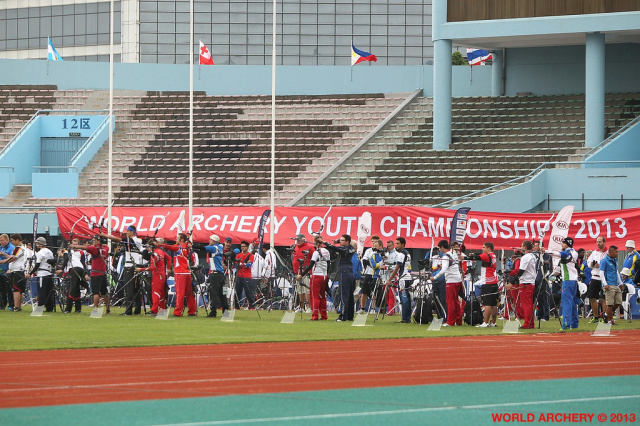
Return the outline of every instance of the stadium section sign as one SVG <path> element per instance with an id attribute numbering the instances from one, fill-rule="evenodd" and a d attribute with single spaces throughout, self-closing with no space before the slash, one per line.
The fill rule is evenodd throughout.
<path id="1" fill-rule="evenodd" d="M 364 212 L 370 212 L 372 218 L 370 235 L 378 235 L 384 240 L 392 240 L 400 236 L 405 237 L 409 248 L 429 248 L 432 239 L 449 239 L 454 210 L 414 207 L 390 206 L 363 206 L 359 207 L 333 207 L 327 216 L 322 234 L 326 240 L 334 239 L 345 233 L 356 237 L 359 219 Z M 514 214 L 471 211 L 468 216 L 466 246 L 473 249 L 481 248 L 483 241 L 491 241 L 497 246 L 511 247 L 525 239 L 536 239 L 541 231 L 550 229 L 551 213 L 531 214 Z M 576 241 L 574 247 L 591 247 L 599 234 L 605 236 L 608 244 L 623 247 L 626 240 L 640 240 L 640 209 L 618 210 L 576 213 L 572 216 L 568 234 Z M 211 234 L 216 233 L 222 238 L 231 237 L 236 245 L 242 240 L 251 241 L 257 236 L 264 207 L 194 207 L 193 241 L 207 242 Z M 177 229 L 181 227 L 184 208 L 168 207 L 112 207 L 111 232 L 118 234 L 131 225 L 137 227 L 139 236 L 152 236 L 158 228 L 157 236 L 171 240 L 175 239 Z M 269 241 L 269 220 L 275 220 L 276 245 L 292 245 L 291 238 L 300 233 L 310 236 L 314 230 L 318 230 L 328 207 L 279 207 L 267 220 L 265 228 L 265 241 Z M 98 232 L 91 224 L 100 222 L 100 216 L 105 214 L 103 207 L 62 207 L 57 209 L 58 222 L 61 231 L 66 238 L 74 222 L 83 217 L 76 226 L 75 233 L 90 236 Z M 544 242 L 548 243 L 549 235 L 548 231 Z"/>

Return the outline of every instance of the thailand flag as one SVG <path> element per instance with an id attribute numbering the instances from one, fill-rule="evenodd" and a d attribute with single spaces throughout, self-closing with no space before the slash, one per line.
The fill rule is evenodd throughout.
<path id="1" fill-rule="evenodd" d="M 353 42 L 352 41 L 351 52 L 351 64 L 352 66 L 361 62 L 369 61 L 377 62 L 377 57 L 374 55 L 367 52 L 362 51 L 354 47 Z"/>
<path id="2" fill-rule="evenodd" d="M 213 59 L 212 58 L 210 52 L 206 46 L 201 40 L 200 42 L 200 49 L 199 64 L 202 65 L 214 65 Z"/>
<path id="3" fill-rule="evenodd" d="M 492 59 L 492 55 L 488 51 L 484 50 L 477 49 L 467 48 L 467 58 L 470 66 L 479 65 L 485 65 L 485 63 L 488 59 Z"/>
<path id="4" fill-rule="evenodd" d="M 48 60 L 57 61 L 63 61 L 62 57 L 59 54 L 53 45 L 49 37 L 48 38 Z"/>

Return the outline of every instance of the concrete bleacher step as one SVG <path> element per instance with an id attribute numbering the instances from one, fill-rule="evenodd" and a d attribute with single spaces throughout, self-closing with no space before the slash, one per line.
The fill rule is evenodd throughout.
<path id="1" fill-rule="evenodd" d="M 306 195 L 301 204 L 380 204 L 407 203 L 407 197 L 418 198 L 422 201 L 410 203 L 430 205 L 486 188 L 525 174 L 543 162 L 580 161 L 588 149 L 584 148 L 584 96 L 557 96 L 453 99 L 452 142 L 449 151 L 432 151 L 432 111 L 423 114 L 416 106 L 416 102 L 374 139 L 347 160 L 340 169 L 325 179 Z M 609 135 L 631 118 L 619 119 L 622 110 L 607 96 L 607 128 Z M 436 177 L 444 172 L 449 176 L 471 176 L 472 184 L 460 182 L 454 178 L 445 185 L 436 183 L 429 176 Z M 415 177 L 407 181 L 407 171 Z M 410 118 L 423 121 L 407 123 Z M 369 168 L 362 168 L 361 164 L 370 164 Z M 498 185 L 497 190 L 511 184 Z"/>

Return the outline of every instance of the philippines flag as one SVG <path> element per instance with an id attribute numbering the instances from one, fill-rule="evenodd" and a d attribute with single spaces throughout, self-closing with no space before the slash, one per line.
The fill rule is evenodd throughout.
<path id="1" fill-rule="evenodd" d="M 57 61 L 63 61 L 62 57 L 59 54 L 53 45 L 49 37 L 48 38 L 48 60 Z"/>
<path id="2" fill-rule="evenodd" d="M 351 52 L 351 64 L 352 66 L 361 62 L 369 61 L 377 62 L 377 57 L 374 55 L 367 52 L 362 51 L 354 47 L 353 42 L 352 41 Z"/>
<path id="3" fill-rule="evenodd" d="M 486 50 L 467 48 L 467 58 L 470 66 L 479 65 L 485 65 L 485 63 L 488 59 L 492 59 L 492 55 Z"/>
<path id="4" fill-rule="evenodd" d="M 201 40 L 200 42 L 200 49 L 199 64 L 202 65 L 214 65 L 213 59 L 212 58 L 210 52 L 206 46 Z"/>

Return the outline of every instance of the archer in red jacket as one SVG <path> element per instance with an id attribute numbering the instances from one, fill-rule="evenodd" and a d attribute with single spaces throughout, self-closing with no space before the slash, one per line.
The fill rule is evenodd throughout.
<path id="1" fill-rule="evenodd" d="M 149 252 L 149 266 L 146 268 L 136 268 L 136 272 L 143 271 L 152 271 L 152 302 L 151 313 L 156 316 L 159 308 L 166 309 L 167 294 L 166 287 L 167 272 L 171 267 L 172 261 L 171 257 L 165 251 L 158 247 L 158 241 L 152 238 L 148 243 L 150 247 L 147 249 Z"/>
<path id="2" fill-rule="evenodd" d="M 176 300 L 174 312 L 174 316 L 181 317 L 183 313 L 184 305 L 184 298 L 187 297 L 188 316 L 195 316 L 197 312 L 197 307 L 192 286 L 191 266 L 193 266 L 195 261 L 195 257 L 188 241 L 188 236 L 184 233 L 179 233 L 177 244 L 173 245 L 165 244 L 160 244 L 159 246 L 168 250 L 174 252 L 174 271 Z"/>

